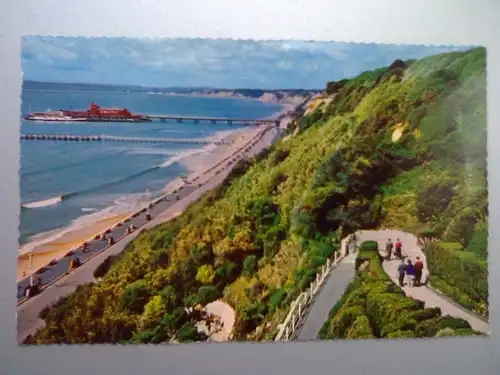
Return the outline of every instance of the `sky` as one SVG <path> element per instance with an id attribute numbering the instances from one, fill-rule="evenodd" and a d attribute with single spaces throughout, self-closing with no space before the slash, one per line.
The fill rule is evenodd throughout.
<path id="1" fill-rule="evenodd" d="M 389 65 L 396 59 L 412 59 L 445 52 L 468 49 L 471 47 L 395 45 L 296 41 L 250 41 L 195 39 L 144 39 L 120 38 L 51 37 L 29 36 L 22 39 L 22 61 L 23 79 L 30 80 L 59 82 L 137 85 L 156 87 L 196 87 L 282 89 L 324 89 L 326 82 L 352 77 L 365 71 Z"/>

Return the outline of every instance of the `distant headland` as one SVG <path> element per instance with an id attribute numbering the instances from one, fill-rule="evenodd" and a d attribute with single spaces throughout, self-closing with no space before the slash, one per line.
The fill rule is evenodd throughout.
<path id="1" fill-rule="evenodd" d="M 250 89 L 246 88 L 238 89 L 231 89 L 207 87 L 156 87 L 133 85 L 124 85 L 102 84 L 47 82 L 28 80 L 23 80 L 23 89 L 29 91 L 104 91 L 122 93 L 156 94 L 163 95 L 211 97 L 215 97 L 236 98 L 254 100 L 266 103 L 281 104 L 292 104 L 298 100 L 301 101 L 306 97 L 319 93 L 323 90 L 315 89 Z"/>

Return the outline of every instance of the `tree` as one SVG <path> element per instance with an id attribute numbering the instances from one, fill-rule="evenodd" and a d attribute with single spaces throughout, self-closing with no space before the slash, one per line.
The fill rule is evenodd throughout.
<path id="1" fill-rule="evenodd" d="M 202 265 L 198 270 L 196 276 L 196 280 L 203 284 L 211 284 L 213 281 L 215 277 L 215 272 L 213 266 L 209 265 Z"/>
<path id="2" fill-rule="evenodd" d="M 158 295 L 152 298 L 144 307 L 144 311 L 140 319 L 139 326 L 141 330 L 146 330 L 151 328 L 158 324 L 167 312 L 167 307 L 164 300 L 162 296 Z"/>
<path id="3" fill-rule="evenodd" d="M 256 272 L 257 266 L 257 257 L 254 255 L 250 255 L 245 258 L 245 259 L 243 263 L 243 270 L 242 275 L 245 276 L 251 276 Z"/>
<path id="4" fill-rule="evenodd" d="M 141 313 L 145 305 L 148 301 L 150 296 L 151 296 L 151 292 L 144 280 L 140 280 L 128 285 L 125 289 L 122 294 L 121 300 L 123 307 L 135 313 Z"/>

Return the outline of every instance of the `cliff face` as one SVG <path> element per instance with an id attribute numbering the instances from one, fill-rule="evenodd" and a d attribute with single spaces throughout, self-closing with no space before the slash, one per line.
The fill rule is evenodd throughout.
<path id="1" fill-rule="evenodd" d="M 291 93 L 284 91 L 270 91 L 268 92 L 259 90 L 252 93 L 254 95 L 245 94 L 244 92 L 228 90 L 215 90 L 213 91 L 193 91 L 189 93 L 189 95 L 196 96 L 219 97 L 226 97 L 248 99 L 255 100 L 266 103 L 281 104 L 298 105 L 306 98 L 312 95 L 312 92 L 305 91 L 301 93 Z"/>
<path id="2" fill-rule="evenodd" d="M 487 254 L 486 115 L 485 50 L 478 48 L 470 51 L 431 56 L 415 62 L 398 62 L 389 67 L 364 73 L 352 79 L 328 84 L 325 99 L 312 103 L 305 115 L 294 121 L 290 129 L 294 135 L 251 161 L 239 163 L 223 188 L 207 194 L 174 221 L 141 234 L 114 264 L 98 285 L 86 285 L 43 315 L 48 325 L 36 335 L 35 342 L 167 342 L 172 339 L 188 340 L 194 324 L 182 308 L 222 298 L 236 310 L 235 339 L 264 340 L 273 338 L 291 303 L 313 280 L 317 271 L 337 248 L 341 237 L 358 229 L 390 227 L 412 232 L 433 231 L 446 250 L 427 257 L 433 277 L 452 298 L 479 311 L 487 309 L 487 273 L 481 272 L 476 276 L 463 270 L 484 269 Z M 262 100 L 289 100 L 302 94 L 288 93 L 289 97 L 263 92 L 254 95 Z M 226 95 L 238 95 L 231 90 Z"/>

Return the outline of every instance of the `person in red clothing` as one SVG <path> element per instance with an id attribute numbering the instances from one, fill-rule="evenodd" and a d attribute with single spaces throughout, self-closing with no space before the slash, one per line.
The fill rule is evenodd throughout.
<path id="1" fill-rule="evenodd" d="M 420 286 L 421 285 L 421 281 L 423 269 L 424 266 L 422 260 L 421 262 L 420 257 L 416 257 L 416 261 L 414 265 L 415 271 L 415 284 L 416 286 Z"/>
<path id="2" fill-rule="evenodd" d="M 402 244 L 399 238 L 398 238 L 395 245 L 395 254 L 396 258 L 401 259 L 402 259 Z"/>

